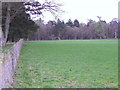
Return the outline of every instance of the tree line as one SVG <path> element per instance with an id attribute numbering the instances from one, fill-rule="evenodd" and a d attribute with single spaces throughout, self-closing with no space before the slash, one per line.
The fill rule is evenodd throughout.
<path id="1" fill-rule="evenodd" d="M 45 25 L 43 21 L 41 19 L 34 21 L 31 19 L 30 14 L 36 15 L 40 15 L 43 13 L 42 10 L 46 10 L 49 11 L 55 15 L 56 12 L 60 11 L 59 8 L 62 5 L 52 2 L 45 0 L 47 1 L 42 4 L 38 2 L 30 2 L 22 3 L 24 2 L 14 3 L 3 3 L 2 6 L 2 31 L 3 35 L 0 36 L 0 41 L 4 41 L 5 43 L 8 41 L 12 42 L 17 41 L 21 38 L 23 38 L 26 40 L 57 40 L 80 39 L 115 39 L 119 38 L 119 34 L 120 36 L 118 29 L 120 25 L 120 22 L 118 22 L 118 19 L 114 19 L 110 22 L 108 23 L 105 21 L 100 18 L 102 17 L 98 17 L 99 21 L 97 21 L 97 22 L 91 19 L 89 19 L 88 23 L 80 23 L 76 18 L 73 22 L 70 18 L 67 22 L 63 22 L 65 21 L 59 19 L 56 21 L 48 21 L 47 25 L 46 23 Z M 3 39 L 1 39 L 2 36 L 3 36 Z M 0 44 L 1 47 L 3 45 L 1 44 Z M 0 31 L 1 33 L 1 29 Z M 27 13 L 28 12 L 30 13 Z"/>
<path id="2" fill-rule="evenodd" d="M 74 40 L 79 39 L 117 39 L 119 37 L 118 34 L 118 24 L 120 24 L 117 19 L 113 19 L 111 22 L 107 23 L 106 21 L 100 19 L 102 18 L 98 17 L 99 21 L 97 22 L 91 19 L 89 20 L 87 24 L 83 23 L 79 23 L 79 22 L 76 18 L 73 22 L 70 18 L 65 24 L 65 22 L 59 19 L 56 21 L 50 21 L 46 24 L 45 25 L 41 19 L 34 22 L 36 22 L 36 23 L 39 27 L 31 36 L 26 39 L 29 40 L 61 40 L 76 39 Z"/>

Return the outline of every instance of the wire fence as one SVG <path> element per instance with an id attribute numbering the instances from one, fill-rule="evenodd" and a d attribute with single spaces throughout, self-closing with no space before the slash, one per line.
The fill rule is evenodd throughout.
<path id="1" fill-rule="evenodd" d="M 16 44 L 12 45 L 14 46 L 12 47 L 8 50 L 6 51 L 8 52 L 0 53 L 0 60 L 1 58 L 0 63 L 0 90 L 3 88 L 6 88 L 11 87 L 12 83 L 13 83 L 13 79 L 14 73 L 18 60 L 20 53 L 21 48 L 23 43 L 23 39 L 19 40 Z"/>

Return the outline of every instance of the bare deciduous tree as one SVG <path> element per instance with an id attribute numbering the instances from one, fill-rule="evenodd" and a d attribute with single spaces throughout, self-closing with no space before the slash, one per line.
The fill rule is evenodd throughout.
<path id="1" fill-rule="evenodd" d="M 59 15 L 57 13 L 62 11 L 60 8 L 61 5 L 62 7 L 62 4 L 59 4 L 52 1 L 45 0 L 43 3 L 38 2 L 34 1 L 33 2 L 29 1 L 24 3 L 24 5 L 26 9 L 26 11 L 27 11 L 31 14 L 36 15 L 40 15 L 46 11 L 50 12 L 56 17 Z M 6 18 L 5 25 L 5 31 L 4 36 L 3 34 L 2 28 L 0 31 L 1 35 L 0 33 L 1 36 L 0 37 L 1 39 L 0 40 L 0 43 L 1 41 L 0 46 L 5 46 L 7 41 L 9 32 L 10 24 L 11 21 L 17 14 L 18 13 L 22 11 L 24 9 L 22 5 L 21 4 L 18 8 L 18 5 L 14 5 L 14 3 L 12 3 L 8 2 L 6 6 L 7 10 L 5 18 Z M 12 13 L 12 8 L 16 8 L 14 10 L 14 13 Z M 3 38 L 1 38 L 3 36 L 5 37 Z"/>

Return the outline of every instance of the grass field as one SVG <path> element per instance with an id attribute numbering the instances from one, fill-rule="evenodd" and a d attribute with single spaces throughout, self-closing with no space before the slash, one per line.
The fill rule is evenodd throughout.
<path id="1" fill-rule="evenodd" d="M 14 82 L 14 86 L 17 87 L 28 88 L 26 87 L 33 88 L 77 88 L 75 87 L 84 88 L 117 88 L 118 86 L 118 44 L 117 40 L 65 40 L 61 41 L 37 41 L 25 42 L 22 49 L 20 59 L 17 70 L 16 70 Z"/>

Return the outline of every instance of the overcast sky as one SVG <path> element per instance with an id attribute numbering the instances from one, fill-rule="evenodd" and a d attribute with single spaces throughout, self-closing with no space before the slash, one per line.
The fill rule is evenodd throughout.
<path id="1" fill-rule="evenodd" d="M 102 20 L 106 20 L 108 22 L 112 20 L 114 18 L 118 18 L 118 1 L 120 0 L 57 0 L 60 2 L 58 3 L 63 3 L 63 6 L 60 8 L 65 11 L 65 13 L 61 15 L 60 14 L 60 19 L 65 21 L 65 22 L 69 20 L 67 19 L 71 19 L 73 22 L 76 18 L 77 19 L 81 22 L 87 23 L 86 22 L 89 20 L 87 19 L 92 19 L 96 21 L 98 20 L 97 16 L 101 16 L 102 18 Z M 54 19 L 50 14 L 46 13 L 44 13 L 44 18 L 42 17 L 45 21 L 54 20 Z"/>

